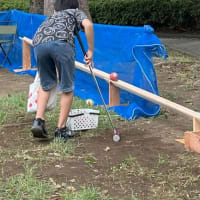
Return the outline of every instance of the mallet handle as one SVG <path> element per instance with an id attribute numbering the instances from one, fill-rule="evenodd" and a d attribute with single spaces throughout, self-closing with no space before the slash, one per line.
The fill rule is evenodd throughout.
<path id="1" fill-rule="evenodd" d="M 92 76 L 95 83 L 100 96 L 102 101 L 108 117 L 113 130 L 115 131 L 114 124 L 113 126 L 112 120 L 110 114 L 107 109 L 103 96 L 100 89 L 94 73 L 93 72 L 92 68 L 89 64 L 89 68 Z M 84 47 L 81 39 L 77 29 L 75 27 L 75 33 L 76 35 L 82 50 L 84 55 L 86 55 L 86 51 Z"/>

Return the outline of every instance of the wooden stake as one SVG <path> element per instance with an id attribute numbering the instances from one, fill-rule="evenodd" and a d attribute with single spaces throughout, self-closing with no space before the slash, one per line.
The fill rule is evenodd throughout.
<path id="1" fill-rule="evenodd" d="M 37 70 L 37 68 L 31 68 L 31 52 L 32 40 L 28 38 L 24 37 L 22 38 L 21 36 L 20 38 L 22 41 L 22 60 L 23 58 L 22 63 L 22 69 L 17 69 L 13 70 L 16 72 L 20 72 L 28 70 Z"/>
<path id="2" fill-rule="evenodd" d="M 191 148 L 190 147 L 190 133 L 192 132 L 188 132 L 188 131 L 184 133 L 184 147 L 187 149 Z"/>
<path id="3" fill-rule="evenodd" d="M 195 132 L 200 131 L 200 120 L 199 120 L 195 118 L 193 118 L 193 131 Z"/>
<path id="4" fill-rule="evenodd" d="M 108 105 L 109 107 L 113 106 L 120 105 L 120 90 L 119 88 L 114 86 L 112 82 L 109 82 L 109 105 Z"/>
<path id="5" fill-rule="evenodd" d="M 200 153 L 200 132 L 185 132 L 184 136 L 185 148 L 188 149 L 189 149 L 195 152 Z"/>
<path id="6" fill-rule="evenodd" d="M 30 46 L 31 45 L 27 44 L 27 42 L 23 40 L 23 70 L 27 70 L 31 68 L 31 55 Z"/>

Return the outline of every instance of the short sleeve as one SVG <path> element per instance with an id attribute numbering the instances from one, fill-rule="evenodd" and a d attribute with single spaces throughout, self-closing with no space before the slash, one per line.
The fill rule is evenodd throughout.
<path id="1" fill-rule="evenodd" d="M 83 25 L 82 27 L 82 22 L 84 19 L 88 19 L 88 18 L 84 12 L 80 10 L 77 9 L 75 13 L 75 17 L 77 22 L 77 26 L 78 30 L 84 30 Z"/>

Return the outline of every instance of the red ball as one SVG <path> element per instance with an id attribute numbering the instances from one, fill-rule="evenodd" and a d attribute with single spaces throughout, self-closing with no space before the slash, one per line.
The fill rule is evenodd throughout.
<path id="1" fill-rule="evenodd" d="M 118 74 L 115 72 L 114 72 L 110 74 L 110 79 L 113 81 L 117 81 L 118 79 Z"/>

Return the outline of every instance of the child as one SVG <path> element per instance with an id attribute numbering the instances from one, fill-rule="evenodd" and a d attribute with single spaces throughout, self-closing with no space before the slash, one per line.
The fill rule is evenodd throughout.
<path id="1" fill-rule="evenodd" d="M 58 123 L 55 132 L 55 136 L 66 141 L 68 137 L 72 134 L 66 127 L 66 123 L 69 112 L 70 111 L 73 98 L 74 82 L 75 60 L 75 55 L 74 32 L 75 28 L 84 30 L 87 38 L 88 46 L 88 51 L 84 58 L 84 62 L 88 64 L 92 64 L 93 52 L 93 27 L 92 23 L 83 12 L 78 9 L 79 5 L 78 0 L 56 0 L 54 6 L 54 14 L 46 19 L 37 30 L 33 39 L 34 50 L 41 82 L 38 98 L 38 106 L 36 114 L 31 130 L 33 137 L 42 138 L 48 138 L 48 134 L 45 127 L 44 115 L 51 89 L 57 86 L 57 81 L 59 90 L 62 91 L 60 103 L 60 111 Z M 58 74 L 58 81 L 57 78 L 57 72 Z"/>

